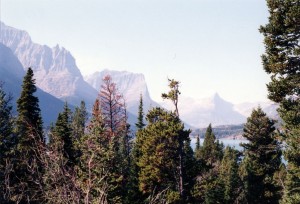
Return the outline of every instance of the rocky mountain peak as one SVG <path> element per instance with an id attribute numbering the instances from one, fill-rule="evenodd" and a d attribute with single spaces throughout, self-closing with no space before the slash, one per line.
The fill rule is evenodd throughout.
<path id="1" fill-rule="evenodd" d="M 51 48 L 45 45 L 41 45 L 33 42 L 27 32 L 10 27 L 2 23 L 1 26 L 1 35 L 0 42 L 11 49 L 14 54 L 19 60 L 26 70 L 29 66 L 33 69 L 36 79 L 37 86 L 46 92 L 51 94 L 56 97 L 64 100 L 68 100 L 71 104 L 79 104 L 80 100 L 84 99 L 90 104 L 92 104 L 98 92 L 85 82 L 78 67 L 74 58 L 69 51 L 64 48 L 57 45 L 55 47 Z"/>

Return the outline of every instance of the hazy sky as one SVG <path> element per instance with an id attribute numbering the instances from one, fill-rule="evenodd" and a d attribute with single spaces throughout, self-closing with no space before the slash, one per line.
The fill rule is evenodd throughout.
<path id="1" fill-rule="evenodd" d="M 184 95 L 199 98 L 206 97 L 218 92 L 221 97 L 234 103 L 266 100 L 267 91 L 265 85 L 270 79 L 263 70 L 260 56 L 264 52 L 263 37 L 258 31 L 259 26 L 267 23 L 268 11 L 264 0 L 1 0 L 1 19 L 7 25 L 28 31 L 34 42 L 48 45 L 52 47 L 58 44 L 69 50 L 73 55 L 83 75 L 106 69 L 123 70 L 144 74 L 146 79 L 151 96 L 156 100 L 160 100 L 161 93 L 167 91 L 167 77 L 181 81 L 181 91 Z"/>

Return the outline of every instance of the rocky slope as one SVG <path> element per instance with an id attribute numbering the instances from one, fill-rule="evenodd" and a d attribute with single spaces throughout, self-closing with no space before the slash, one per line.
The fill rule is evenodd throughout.
<path id="1" fill-rule="evenodd" d="M 5 84 L 3 86 L 7 93 L 11 93 L 13 98 L 12 103 L 14 107 L 13 114 L 15 115 L 17 114 L 16 109 L 16 102 L 20 95 L 22 89 L 21 87 L 23 79 L 25 72 L 21 64 L 17 58 L 9 48 L 4 45 L 0 43 L 0 81 Z M 39 99 L 40 103 L 39 103 L 41 110 L 45 126 L 49 126 L 51 122 L 56 121 L 58 113 L 62 111 L 64 102 L 45 92 L 38 88 L 36 95 Z"/>
<path id="2" fill-rule="evenodd" d="M 69 51 L 62 47 L 56 46 L 52 48 L 45 45 L 40 45 L 32 41 L 28 33 L 25 31 L 20 30 L 7 26 L 3 23 L 1 23 L 1 35 L 0 42 L 10 48 L 14 54 L 19 60 L 25 69 L 31 67 L 35 74 L 37 86 L 46 92 L 58 98 L 69 102 L 76 105 L 83 99 L 90 105 L 93 103 L 97 95 L 97 91 L 88 84 L 84 80 L 74 58 Z"/>

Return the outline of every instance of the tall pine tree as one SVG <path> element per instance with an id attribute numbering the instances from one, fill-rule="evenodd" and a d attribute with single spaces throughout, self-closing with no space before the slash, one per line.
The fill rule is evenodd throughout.
<path id="1" fill-rule="evenodd" d="M 219 173 L 220 165 L 223 155 L 223 144 L 218 142 L 212 128 L 210 123 L 206 130 L 204 141 L 202 146 L 200 147 L 198 163 L 198 169 L 196 181 L 193 191 L 193 195 L 197 203 L 217 203 L 222 201 L 224 197 L 223 184 L 218 178 Z"/>
<path id="2" fill-rule="evenodd" d="M 76 140 L 80 140 L 80 138 L 84 135 L 86 124 L 88 117 L 88 113 L 86 109 L 86 106 L 84 101 L 81 101 L 80 106 L 75 108 L 75 110 L 72 116 L 71 122 L 72 130 L 72 134 L 75 139 Z"/>
<path id="3" fill-rule="evenodd" d="M 241 203 L 239 199 L 242 187 L 242 182 L 240 178 L 238 173 L 239 171 L 239 166 L 241 153 L 237 150 L 229 146 L 227 146 L 224 152 L 224 156 L 221 163 L 220 170 L 219 179 L 224 187 L 223 189 L 224 193 L 223 203 L 227 204 L 236 203 Z"/>
<path id="4" fill-rule="evenodd" d="M 112 152 L 109 150 L 107 141 L 105 135 L 105 126 L 100 108 L 100 103 L 97 98 L 93 107 L 92 117 L 90 122 L 87 128 L 87 134 L 81 138 L 80 146 L 81 154 L 78 172 L 80 187 L 82 189 L 83 199 L 83 203 L 89 204 L 90 203 L 108 203 L 108 193 L 110 188 L 109 181 L 109 177 L 112 170 L 109 164 L 109 159 L 111 156 Z"/>
<path id="5" fill-rule="evenodd" d="M 179 157 L 180 152 L 179 137 L 186 141 L 189 136 L 190 130 L 184 130 L 184 126 L 175 113 L 168 112 L 160 108 L 155 108 L 148 112 L 147 117 L 146 117 L 148 124 L 145 128 L 138 132 L 138 137 L 143 139 L 141 146 L 141 155 L 138 164 L 141 170 L 139 176 L 139 188 L 144 194 L 149 195 L 155 192 L 160 192 L 167 189 L 170 191 L 169 198 L 171 200 L 180 200 L 180 190 L 179 186 L 180 180 L 179 168 L 178 167 L 180 162 Z"/>
<path id="6" fill-rule="evenodd" d="M 75 144 L 75 139 L 72 134 L 71 117 L 71 111 L 69 108 L 67 103 L 65 103 L 63 111 L 59 114 L 57 120 L 53 129 L 53 136 L 62 142 L 63 142 L 63 153 L 65 158 L 67 158 L 67 165 L 71 167 L 73 167 L 76 163 L 77 162 Z"/>
<path id="7" fill-rule="evenodd" d="M 299 98 L 300 94 L 299 87 L 300 51 L 299 41 L 300 29 L 300 0 L 267 0 L 270 15 L 268 22 L 265 26 L 261 26 L 260 31 L 264 36 L 265 52 L 262 58 L 264 69 L 267 73 L 271 75 L 271 82 L 267 85 L 270 99 L 280 104 L 279 113 L 284 122 L 283 135 L 283 139 L 286 144 L 286 147 L 284 153 L 285 159 L 288 161 L 283 203 L 300 203 L 300 148 L 299 144 L 300 132 L 300 102 Z"/>
<path id="8" fill-rule="evenodd" d="M 81 154 L 80 147 L 81 138 L 83 137 L 85 133 L 86 123 L 88 119 L 88 113 L 86 109 L 85 102 L 83 101 L 81 101 L 80 106 L 75 108 L 75 110 L 73 114 L 72 113 L 71 121 L 72 137 L 74 141 L 75 155 L 76 159 L 78 160 Z"/>
<path id="9" fill-rule="evenodd" d="M 205 136 L 202 147 L 200 149 L 200 157 L 205 161 L 208 166 L 213 166 L 214 164 L 215 163 L 221 160 L 223 155 L 223 145 L 217 140 L 215 135 L 213 132 L 211 124 L 209 124 L 206 131 Z"/>
<path id="10" fill-rule="evenodd" d="M 189 140 L 189 138 L 185 138 L 185 135 L 184 135 L 177 137 L 179 146 L 178 150 L 179 152 L 178 174 L 179 180 L 178 186 L 181 199 L 185 199 L 186 195 L 186 191 L 184 183 L 185 183 L 185 180 L 184 175 L 187 174 L 183 171 L 185 171 L 183 164 L 184 156 L 184 142 L 188 140 Z M 171 100 L 175 108 L 175 112 L 174 110 L 175 115 L 179 118 L 179 110 L 178 108 L 179 96 L 181 93 L 179 90 L 180 82 L 173 79 L 168 79 L 169 83 L 169 87 L 170 89 L 168 93 L 162 93 L 162 98 Z"/>
<path id="11" fill-rule="evenodd" d="M 268 118 L 260 107 L 253 111 L 251 115 L 247 120 L 247 122 L 244 127 L 244 131 L 243 136 L 250 142 L 241 144 L 245 149 L 243 161 L 241 167 L 241 175 L 244 186 L 246 199 L 248 203 L 278 203 L 280 197 L 279 192 L 280 188 L 275 183 L 273 179 L 274 173 L 279 170 L 279 167 L 281 163 L 281 151 L 279 143 L 275 137 L 275 132 L 274 121 Z"/>
<path id="12" fill-rule="evenodd" d="M 143 104 L 143 98 L 141 93 L 140 97 L 140 101 L 138 111 L 138 118 L 137 118 L 138 120 L 136 124 L 135 124 L 137 129 L 139 130 L 143 128 L 144 127 L 145 127 L 144 119 Z"/>
<path id="13" fill-rule="evenodd" d="M 195 150 L 194 157 L 197 159 L 195 160 L 200 160 L 201 158 L 201 150 L 200 141 L 200 137 L 198 134 L 196 138 Z"/>
<path id="14" fill-rule="evenodd" d="M 141 136 L 138 132 L 142 131 L 142 130 L 145 126 L 144 120 L 143 103 L 143 98 L 141 93 L 140 97 L 140 101 L 138 109 L 138 115 L 137 122 L 135 125 L 137 129 L 136 133 L 136 137 L 134 141 L 133 148 L 131 154 L 131 162 L 130 175 L 130 179 L 129 196 L 132 203 L 141 203 L 143 199 L 143 197 L 139 189 L 138 174 L 139 176 L 140 169 L 138 165 L 138 162 L 141 155 L 141 143 L 143 139 L 139 137 Z"/>
<path id="15" fill-rule="evenodd" d="M 39 106 L 39 99 L 34 94 L 37 89 L 35 85 L 35 80 L 33 77 L 33 72 L 31 68 L 29 68 L 24 78 L 23 82 L 21 95 L 17 102 L 18 116 L 16 122 L 16 128 L 17 140 L 14 157 L 13 166 L 13 175 L 9 176 L 13 179 L 11 182 L 13 191 L 12 200 L 15 202 L 27 203 L 28 201 L 33 202 L 41 202 L 41 189 L 42 181 L 43 167 L 37 156 L 39 152 L 39 145 L 44 146 L 44 138 L 43 136 L 41 112 Z"/>
<path id="16" fill-rule="evenodd" d="M 113 189 L 109 189 L 109 202 L 114 203 L 118 203 L 122 202 L 125 198 L 127 193 L 125 192 L 126 188 L 123 187 L 127 185 L 129 172 L 128 165 L 128 152 L 129 148 L 128 144 L 129 134 L 127 120 L 127 115 L 124 98 L 120 93 L 117 86 L 109 74 L 103 78 L 103 83 L 101 86 L 100 92 L 98 97 L 100 104 L 101 114 L 102 114 L 105 127 L 105 132 L 104 136 L 108 142 L 109 148 L 113 153 L 109 158 L 111 170 L 110 182 L 109 180 L 110 185 L 115 187 Z"/>

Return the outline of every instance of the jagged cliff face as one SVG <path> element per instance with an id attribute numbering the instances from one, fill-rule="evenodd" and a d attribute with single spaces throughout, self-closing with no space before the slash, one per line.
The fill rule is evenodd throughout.
<path id="1" fill-rule="evenodd" d="M 46 92 L 64 101 L 67 100 L 70 104 L 79 105 L 80 101 L 84 100 L 90 109 L 98 94 L 102 81 L 103 77 L 109 74 L 112 78 L 125 98 L 131 124 L 135 123 L 138 110 L 140 94 L 143 94 L 144 110 L 145 115 L 151 107 L 159 106 L 156 102 L 152 100 L 149 94 L 146 81 L 144 75 L 135 73 L 106 70 L 98 72 L 86 77 L 87 83 L 83 78 L 80 71 L 77 66 L 74 58 L 68 50 L 58 46 L 51 48 L 45 45 L 40 45 L 33 42 L 28 33 L 8 26 L 2 23 L 0 43 L 4 44 L 1 49 L 4 50 L 0 56 L 0 61 L 2 65 L 0 72 L 0 78 L 4 79 L 10 83 L 11 87 L 15 87 L 14 81 L 17 80 L 21 83 L 20 79 L 24 76 L 24 70 L 31 66 L 34 71 L 37 86 Z M 197 99 L 180 96 L 179 105 L 180 117 L 187 123 L 197 128 L 201 127 L 205 127 L 211 122 L 213 126 L 222 125 L 238 124 L 246 122 L 246 117 L 250 116 L 251 110 L 260 104 L 267 113 L 272 116 L 277 116 L 276 104 L 254 103 L 247 103 L 234 105 L 224 100 L 216 93 L 213 97 L 206 99 Z M 172 104 L 166 100 L 162 105 L 170 110 L 174 109 Z M 43 99 L 49 97 L 44 94 L 41 97 L 41 101 L 45 101 L 45 110 L 47 107 L 47 100 Z"/>
<path id="2" fill-rule="evenodd" d="M 68 100 L 70 103 L 77 104 L 84 99 L 90 104 L 93 102 L 97 95 L 97 91 L 90 86 L 84 81 L 80 71 L 77 66 L 74 58 L 69 51 L 62 47 L 57 46 L 52 48 L 45 45 L 40 45 L 33 42 L 32 41 L 28 33 L 5 25 L 6 24 L 1 23 L 1 35 L 0 42 L 10 48 L 14 54 L 19 60 L 25 69 L 29 67 L 33 68 L 36 79 L 37 86 L 56 97 L 61 99 Z"/>
<path id="3" fill-rule="evenodd" d="M 24 69 L 22 65 L 18 59 L 13 53 L 11 49 L 0 43 L 0 82 L 5 84 L 2 84 L 6 92 L 12 95 L 12 104 L 14 107 L 13 114 L 15 115 L 17 114 L 16 107 L 16 102 L 20 95 L 22 88 L 22 83 L 25 73 Z M 49 125 L 56 120 L 58 113 L 62 111 L 64 102 L 45 92 L 38 88 L 35 94 L 39 99 L 39 103 L 41 110 L 42 115 L 44 124 L 45 127 Z"/>

